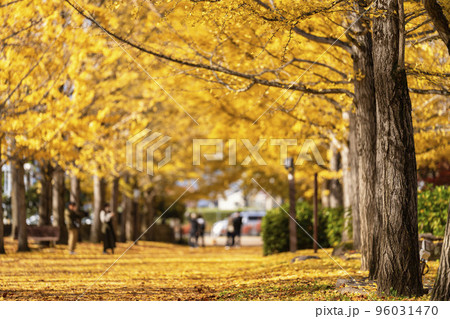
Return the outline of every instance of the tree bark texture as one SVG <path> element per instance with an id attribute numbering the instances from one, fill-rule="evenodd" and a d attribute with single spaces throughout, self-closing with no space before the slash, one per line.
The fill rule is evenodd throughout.
<path id="1" fill-rule="evenodd" d="M 377 154 L 376 159 L 377 167 L 376 186 L 377 207 L 380 219 L 379 246 L 380 257 L 377 272 L 378 293 L 390 294 L 395 291 L 398 295 L 420 295 L 422 291 L 422 280 L 419 268 L 418 228 L 417 217 L 417 178 L 414 139 L 411 112 L 411 105 L 403 59 L 404 45 L 402 40 L 404 32 L 404 21 L 402 21 L 403 0 L 377 0 L 373 24 L 373 32 L 374 46 L 373 50 L 377 116 Z"/>
<path id="2" fill-rule="evenodd" d="M 353 65 L 355 74 L 361 74 L 354 82 L 355 97 L 354 101 L 356 108 L 356 144 L 358 155 L 358 175 L 360 230 L 361 240 L 361 266 L 362 270 L 369 270 L 369 278 L 374 279 L 376 275 L 377 256 L 375 249 L 377 242 L 377 227 L 378 223 L 375 197 L 376 159 L 376 111 L 373 60 L 372 51 L 373 45 L 370 30 L 370 23 L 368 15 L 363 14 L 365 9 L 359 5 L 359 1 L 354 1 L 355 12 L 353 18 L 356 22 L 352 26 L 351 30 L 354 35 L 356 42 L 352 47 L 353 51 Z"/>

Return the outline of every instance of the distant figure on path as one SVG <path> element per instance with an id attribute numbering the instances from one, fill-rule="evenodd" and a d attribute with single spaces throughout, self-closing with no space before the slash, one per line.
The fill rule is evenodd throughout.
<path id="1" fill-rule="evenodd" d="M 114 254 L 114 249 L 116 246 L 116 239 L 113 226 L 112 219 L 115 215 L 110 209 L 110 204 L 106 203 L 100 213 L 100 218 L 102 225 L 102 230 L 104 246 L 103 253 L 105 254 L 107 253 L 107 249 L 111 249 L 112 254 Z"/>
<path id="2" fill-rule="evenodd" d="M 190 231 L 189 242 L 189 246 L 193 247 L 197 247 L 198 235 L 198 224 L 197 217 L 195 213 L 191 213 L 189 221 L 190 221 Z"/>
<path id="3" fill-rule="evenodd" d="M 201 246 L 204 247 L 205 247 L 205 243 L 204 236 L 206 224 L 204 219 L 202 215 L 199 215 L 197 219 L 198 229 L 198 236 L 197 238 L 201 240 Z M 199 245 L 198 241 L 197 244 L 198 245 Z"/>
<path id="4" fill-rule="evenodd" d="M 67 207 L 65 210 L 64 215 L 65 223 L 67 227 L 68 231 L 68 246 L 70 254 L 75 254 L 75 250 L 78 239 L 78 235 L 81 224 L 81 219 L 85 214 L 82 212 L 78 211 L 77 204 L 73 202 L 69 202 Z"/>
<path id="5" fill-rule="evenodd" d="M 241 245 L 241 234 L 242 222 L 242 218 L 239 212 L 237 212 L 233 214 L 234 216 L 233 220 L 234 234 L 235 238 L 234 241 L 237 247 Z"/>
<path id="6" fill-rule="evenodd" d="M 235 236 L 235 234 L 233 222 L 233 215 L 232 215 L 228 217 L 227 232 L 227 239 L 225 248 L 228 249 L 234 246 Z"/>

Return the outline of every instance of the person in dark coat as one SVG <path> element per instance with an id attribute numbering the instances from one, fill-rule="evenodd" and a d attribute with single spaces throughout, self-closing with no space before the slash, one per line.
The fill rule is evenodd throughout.
<path id="1" fill-rule="evenodd" d="M 240 246 L 241 244 L 241 235 L 242 221 L 242 217 L 239 212 L 236 212 L 234 215 L 233 221 L 234 235 L 234 243 L 236 246 Z"/>
<path id="2" fill-rule="evenodd" d="M 206 224 L 205 220 L 202 215 L 199 215 L 197 219 L 198 229 L 198 240 L 197 245 L 200 246 L 199 243 L 201 240 L 201 246 L 204 247 L 205 247 L 205 241 L 204 237 L 205 233 Z"/>
<path id="3" fill-rule="evenodd" d="M 81 219 L 87 215 L 80 211 L 76 203 L 74 202 L 69 202 L 67 207 L 64 212 L 65 223 L 68 230 L 68 238 L 69 254 L 75 254 L 75 250 L 78 239 L 79 231 L 81 224 Z"/>
<path id="4" fill-rule="evenodd" d="M 233 222 L 233 216 L 231 216 L 228 218 L 227 227 L 227 237 L 226 244 L 225 248 L 228 249 L 231 247 L 233 247 L 235 243 L 235 234 Z"/>
<path id="5" fill-rule="evenodd" d="M 189 246 L 193 247 L 197 247 L 198 235 L 198 224 L 197 217 L 195 213 L 192 213 L 190 216 L 189 220 L 190 222 L 190 231 L 189 242 Z"/>
<path id="6" fill-rule="evenodd" d="M 100 213 L 100 218 L 102 225 L 102 230 L 104 246 L 103 253 L 105 254 L 107 253 L 107 249 L 111 249 L 112 254 L 114 254 L 114 249 L 116 246 L 116 241 L 115 234 L 113 226 L 112 219 L 115 215 L 110 209 L 110 205 L 106 202 L 103 209 Z"/>

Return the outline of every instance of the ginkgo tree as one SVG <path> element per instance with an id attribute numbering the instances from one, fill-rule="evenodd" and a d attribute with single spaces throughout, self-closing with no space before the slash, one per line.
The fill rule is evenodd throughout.
<path id="1" fill-rule="evenodd" d="M 180 72 L 216 85 L 221 85 L 234 92 L 256 91 L 254 87 L 263 86 L 276 93 L 280 89 L 290 90 L 297 94 L 322 95 L 332 106 L 341 105 L 340 99 L 355 98 L 359 155 L 359 192 L 362 229 L 363 267 L 369 268 L 371 277 L 379 276 L 378 246 L 375 235 L 382 233 L 382 228 L 370 227 L 379 225 L 376 212 L 384 209 L 380 203 L 398 199 L 390 198 L 389 186 L 378 198 L 374 181 L 382 182 L 382 176 L 386 171 L 377 159 L 377 143 L 384 138 L 382 126 L 388 122 L 373 121 L 380 113 L 381 104 L 376 104 L 376 64 L 382 61 L 375 61 L 373 54 L 378 49 L 388 50 L 384 43 L 379 43 L 377 48 L 370 32 L 382 15 L 379 11 L 387 5 L 389 15 L 403 14 L 402 26 L 396 31 L 400 42 L 406 42 L 408 36 L 415 42 L 427 41 L 417 38 L 419 28 L 428 26 L 420 20 L 423 15 L 417 8 L 415 3 L 408 4 L 410 11 L 404 12 L 402 6 L 392 10 L 388 3 L 378 1 L 374 3 L 311 2 L 307 4 L 257 1 L 213 2 L 202 1 L 169 3 L 157 1 L 134 5 L 135 9 L 129 11 L 123 3 L 117 2 L 115 6 L 96 6 L 92 3 L 77 4 L 67 1 L 77 11 L 118 41 L 147 54 L 180 65 Z M 390 283 L 394 271 L 388 274 L 381 273 L 387 286 L 392 284 L 395 290 L 408 294 L 419 294 L 420 290 L 415 285 L 418 275 L 412 271 L 411 279 L 398 284 Z M 111 16 L 129 21 L 130 12 L 135 23 L 152 26 L 149 33 L 143 27 L 117 31 L 106 19 Z M 433 94 L 448 95 L 448 89 L 427 79 L 425 86 L 408 88 L 414 94 Z M 402 209 L 408 210 L 413 226 L 416 209 L 413 201 L 409 208 L 402 203 L 393 214 L 401 214 Z M 418 251 L 413 251 L 405 258 L 412 261 L 411 268 L 418 268 Z M 412 136 L 412 124 L 400 126 L 405 130 L 403 134 Z M 327 21 L 340 27 L 333 30 L 324 30 L 328 24 L 319 21 Z M 400 43 L 398 54 L 403 67 L 404 46 Z M 413 199 L 416 186 L 413 181 L 408 183 Z M 322 52 L 320 64 L 313 59 L 317 52 Z M 327 74 L 316 72 L 319 65 L 327 69 Z M 256 114 L 255 121 L 260 121 L 261 110 L 254 110 Z M 410 239 L 418 236 L 414 230 L 406 235 Z M 406 22 L 413 24 L 411 30 L 403 30 Z M 390 288 L 381 285 L 379 289 L 389 293 Z M 308 72 L 312 63 L 317 65 L 313 72 Z M 411 171 L 406 179 L 415 178 L 415 174 Z M 331 71 L 340 70 L 346 77 Z M 389 94 L 383 89 L 379 89 L 380 94 Z M 434 42 L 438 53 L 440 43 Z M 384 100 L 386 95 L 379 95 L 378 99 Z M 172 36 L 170 44 L 164 40 Z M 403 112 L 410 112 L 407 106 Z M 295 99 L 289 103 L 295 105 Z M 341 39 L 345 32 L 345 40 Z M 156 45 L 164 43 L 164 47 Z"/>
<path id="2" fill-rule="evenodd" d="M 134 186 L 144 190 L 146 210 L 153 216 L 151 199 L 158 193 L 165 194 L 170 184 L 180 196 L 185 189 L 178 182 L 199 179 L 195 196 L 219 194 L 233 181 L 243 180 L 247 189 L 263 190 L 285 197 L 286 181 L 279 150 L 269 144 L 272 139 L 297 139 L 297 146 L 289 147 L 288 156 L 296 157 L 305 139 L 313 139 L 322 154 L 330 147 L 330 163 L 321 167 L 309 162 L 295 169 L 300 191 L 308 199 L 311 195 L 312 177 L 317 171 L 321 181 L 332 180 L 332 189 L 342 180 L 345 197 L 333 194 L 344 206 L 352 208 L 355 242 L 361 239 L 362 268 L 368 270 L 370 278 L 379 279 L 379 290 L 390 294 L 391 288 L 402 294 L 421 294 L 417 250 L 402 253 L 406 243 L 417 237 L 416 208 L 416 150 L 418 166 L 439 162 L 447 150 L 445 104 L 449 91 L 444 79 L 448 76 L 448 54 L 445 50 L 446 33 L 428 2 L 424 6 L 416 1 L 390 1 L 268 1 L 260 0 L 206 1 L 68 1 L 35 1 L 11 3 L 0 8 L 2 21 L 7 35 L 3 40 L 0 62 L 6 71 L 1 76 L 1 110 L 2 158 L 16 167 L 14 180 L 20 181 L 24 161 L 33 160 L 57 168 L 54 179 L 64 182 L 64 171 L 71 172 L 76 190 L 76 179 L 89 180 L 95 175 L 93 226 L 90 237 L 96 242 L 99 237 L 99 212 L 104 201 L 106 183 L 113 183 L 130 200 Z M 171 137 L 173 159 L 152 177 L 127 165 L 125 141 L 147 128 Z M 231 166 L 229 152 L 220 160 L 193 165 L 193 139 L 222 139 L 229 151 L 236 141 L 237 162 Z M 26 231 L 23 204 L 23 185 L 16 183 L 15 217 L 20 210 L 19 248 L 26 250 Z M 397 221 L 400 215 L 410 226 L 388 234 L 388 221 Z M 391 257 L 381 256 L 388 243 L 401 256 L 402 262 L 390 263 Z M 257 150 L 264 158 L 265 166 L 248 149 L 265 139 Z M 60 198 L 54 224 L 63 227 Z M 387 44 L 379 34 L 392 34 L 392 43 Z M 404 278 L 394 278 L 394 273 L 406 273 Z M 385 74 L 388 67 L 397 75 Z M 402 22 L 392 28 L 393 19 Z M 339 155 L 342 159 L 342 170 L 338 164 Z M 394 154 L 387 145 L 396 146 Z M 393 114 L 405 116 L 394 119 Z"/>

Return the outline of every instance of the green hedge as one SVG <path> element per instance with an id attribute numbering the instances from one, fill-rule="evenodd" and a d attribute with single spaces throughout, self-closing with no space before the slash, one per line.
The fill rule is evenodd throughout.
<path id="1" fill-rule="evenodd" d="M 419 192 L 418 197 L 418 217 L 419 233 L 431 233 L 436 236 L 443 236 L 445 231 L 445 227 L 447 219 L 447 213 L 450 197 L 450 187 L 446 186 L 438 186 L 434 187 L 429 184 L 424 190 Z"/>
<path id="2" fill-rule="evenodd" d="M 287 213 L 289 210 L 289 204 L 283 204 L 282 209 L 278 208 L 268 211 L 262 222 L 263 253 L 266 255 L 289 251 L 289 217 Z M 340 237 L 342 232 L 343 209 L 328 209 L 319 212 L 318 239 L 319 244 L 323 247 L 330 247 L 330 245 L 340 241 Z M 313 234 L 313 210 L 311 205 L 306 202 L 298 202 L 296 208 L 297 223 L 302 227 L 297 226 L 297 249 L 305 249 L 313 247 L 313 243 L 312 238 L 305 233 L 305 231 L 312 236 Z"/>

